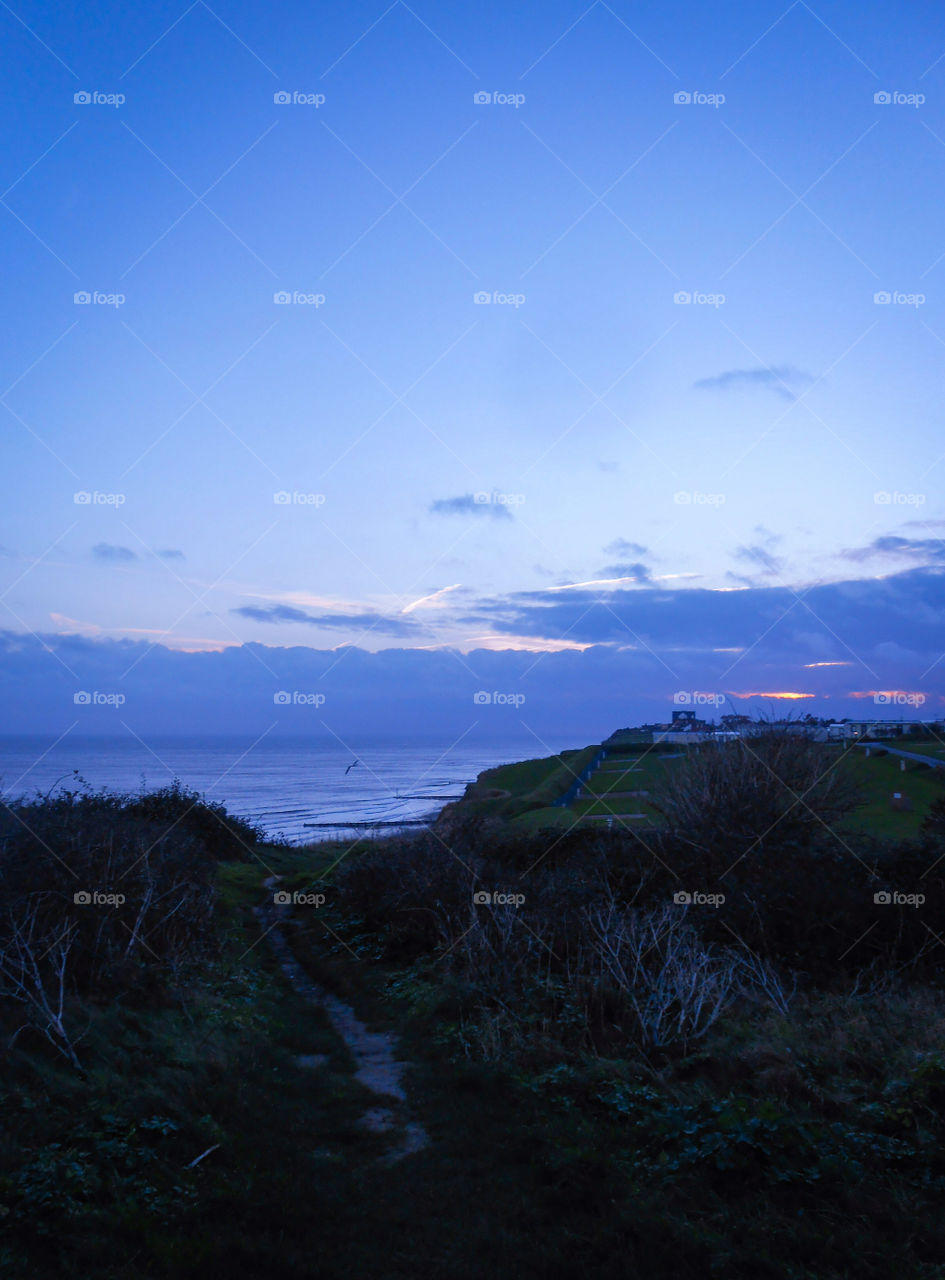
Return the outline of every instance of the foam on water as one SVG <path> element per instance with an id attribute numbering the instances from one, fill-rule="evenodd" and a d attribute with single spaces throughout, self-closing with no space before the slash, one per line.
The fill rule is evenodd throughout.
<path id="1" fill-rule="evenodd" d="M 507 762 L 542 756 L 576 743 L 552 743 L 550 749 L 535 739 L 476 744 L 358 739 L 345 748 L 337 743 L 290 738 L 236 739 L 152 739 L 146 744 L 129 735 L 121 738 L 83 738 L 67 735 L 57 743 L 54 738 L 0 738 L 0 790 L 5 798 L 47 791 L 56 784 L 73 786 L 73 769 L 95 790 L 134 791 L 162 786 L 176 778 L 262 827 L 269 836 L 282 836 L 294 843 L 366 833 L 365 822 L 385 832 L 432 817 L 483 770 Z M 355 758 L 361 763 L 348 770 Z"/>

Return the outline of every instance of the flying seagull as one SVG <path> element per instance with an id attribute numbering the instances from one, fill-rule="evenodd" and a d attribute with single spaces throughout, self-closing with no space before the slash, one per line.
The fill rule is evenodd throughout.
<path id="1" fill-rule="evenodd" d="M 345 776 L 353 768 L 360 764 L 359 760 L 355 759 L 345 770 Z"/>

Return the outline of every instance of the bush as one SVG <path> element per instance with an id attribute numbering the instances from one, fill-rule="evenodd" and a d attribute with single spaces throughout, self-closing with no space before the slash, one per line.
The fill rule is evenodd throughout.
<path id="1" fill-rule="evenodd" d="M 255 831 L 176 783 L 157 792 L 132 797 L 64 791 L 52 796 L 4 805 L 0 813 L 0 1001 L 13 1037 L 31 1027 L 77 1067 L 74 1009 L 78 1001 L 111 999 L 132 992 L 151 997 L 177 982 L 186 967 L 217 952 L 214 916 L 216 863 L 223 857 L 243 856 Z"/>
<path id="2" fill-rule="evenodd" d="M 789 843 L 806 846 L 855 808 L 863 800 L 857 785 L 836 765 L 836 749 L 799 733 L 771 728 L 756 735 L 730 742 L 708 743 L 690 752 L 677 768 L 669 772 L 659 792 L 651 800 L 675 836 L 709 855 L 721 851 L 734 857 L 755 850 Z"/>

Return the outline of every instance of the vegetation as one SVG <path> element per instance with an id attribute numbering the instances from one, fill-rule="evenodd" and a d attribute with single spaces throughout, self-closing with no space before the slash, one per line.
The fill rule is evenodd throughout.
<path id="1" fill-rule="evenodd" d="M 454 811 L 466 818 L 491 818 L 499 820 L 511 820 L 538 810 L 546 810 L 562 798 L 592 762 L 599 749 L 596 745 L 576 750 L 563 751 L 560 755 L 502 766 L 482 773 L 476 781 L 467 787 L 465 796 L 457 805 L 447 807 L 446 818 Z"/>
<path id="2" fill-rule="evenodd" d="M 945 1184 L 945 997 L 939 919 L 945 884 L 945 794 L 930 801 L 922 831 L 903 841 L 850 832 L 854 775 L 824 781 L 822 748 L 774 739 L 688 757 L 648 777 L 662 825 L 637 832 L 578 823 L 554 832 L 529 831 L 520 821 L 458 806 L 435 831 L 348 846 L 278 847 L 180 787 L 138 798 L 67 793 L 7 807 L 0 823 L 0 1091 L 6 1123 L 0 1141 L 0 1263 L 7 1274 L 46 1277 L 378 1277 L 664 1277 L 917 1278 L 941 1276 L 945 1231 L 938 1210 Z M 284 935 L 306 972 L 375 1028 L 396 1031 L 411 1067 L 407 1092 L 431 1143 L 392 1165 L 391 1136 L 363 1124 L 378 1098 L 364 1087 L 324 1010 L 294 994 L 269 950 L 253 908 L 272 892 L 272 876 L 292 894 Z M 528 796 L 559 785 L 567 759 L 511 767 L 503 776 Z"/>

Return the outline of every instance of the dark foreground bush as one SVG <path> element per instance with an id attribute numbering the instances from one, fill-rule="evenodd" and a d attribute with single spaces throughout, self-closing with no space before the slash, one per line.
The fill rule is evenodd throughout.
<path id="1" fill-rule="evenodd" d="M 158 792 L 132 797 L 72 792 L 6 805 L 0 811 L 0 1013 L 10 1038 L 29 1030 L 40 1033 L 75 1066 L 79 1065 L 74 1005 L 83 998 L 101 1001 L 134 991 L 144 997 L 176 983 L 185 967 L 215 952 L 213 877 L 220 858 L 241 856 L 255 836 L 253 829 L 176 784 Z"/>

